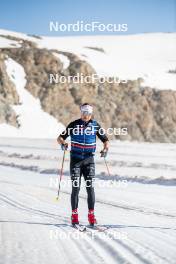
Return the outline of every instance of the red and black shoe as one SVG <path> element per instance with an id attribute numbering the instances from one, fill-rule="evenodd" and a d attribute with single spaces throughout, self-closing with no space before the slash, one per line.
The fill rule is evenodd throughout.
<path id="1" fill-rule="evenodd" d="M 88 220 L 90 225 L 93 226 L 96 224 L 97 224 L 97 222 L 94 214 L 94 210 L 92 208 L 90 211 L 89 209 L 88 216 Z"/>
<path id="2" fill-rule="evenodd" d="M 79 224 L 78 215 L 77 209 L 75 209 L 73 210 L 72 211 L 71 219 L 72 225 Z"/>

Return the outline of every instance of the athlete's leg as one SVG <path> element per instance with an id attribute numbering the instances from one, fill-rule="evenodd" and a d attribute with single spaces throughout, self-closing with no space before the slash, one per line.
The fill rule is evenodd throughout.
<path id="1" fill-rule="evenodd" d="M 81 165 L 80 160 L 77 159 L 72 157 L 70 163 L 70 172 L 72 183 L 72 187 L 71 200 L 71 204 L 72 210 L 74 210 L 78 208 L 79 196 L 80 187 L 81 181 Z"/>
<path id="2" fill-rule="evenodd" d="M 95 167 L 94 158 L 92 157 L 90 158 L 85 160 L 82 166 L 82 170 L 84 177 L 84 178 L 86 182 L 87 197 L 88 209 L 90 210 L 94 210 L 95 200 L 94 182 L 95 176 Z"/>

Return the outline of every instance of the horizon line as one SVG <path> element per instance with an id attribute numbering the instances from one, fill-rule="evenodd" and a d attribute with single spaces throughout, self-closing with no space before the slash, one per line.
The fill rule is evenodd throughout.
<path id="1" fill-rule="evenodd" d="M 14 33 L 21 34 L 31 37 L 29 36 L 38 37 L 49 37 L 53 38 L 66 37 L 101 37 L 99 36 L 106 37 L 110 36 L 108 37 L 127 36 L 139 35 L 148 34 L 169 34 L 176 33 L 176 31 L 167 31 L 169 32 L 164 31 L 148 32 L 132 33 L 126 34 L 128 33 L 114 34 L 93 34 L 83 35 L 85 34 L 77 35 L 46 35 L 31 33 L 26 33 L 18 31 L 9 30 L 9 29 L 0 28 L 0 31 L 8 31 L 10 33 Z"/>

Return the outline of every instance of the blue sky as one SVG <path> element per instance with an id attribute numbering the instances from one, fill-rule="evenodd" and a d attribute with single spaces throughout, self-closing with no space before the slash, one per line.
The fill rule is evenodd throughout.
<path id="1" fill-rule="evenodd" d="M 120 24 L 127 23 L 128 25 L 128 30 L 127 34 L 133 34 L 147 32 L 176 32 L 176 0 L 93 0 L 71 0 L 30 0 L 26 1 L 22 0 L 0 0 L 0 28 L 31 34 L 44 35 L 88 35 L 87 32 L 49 32 L 49 21 L 57 21 L 60 23 L 74 23 L 80 20 L 87 22 L 96 21 L 107 24 L 112 23 Z M 107 32 L 97 33 L 95 34 L 113 34 Z"/>

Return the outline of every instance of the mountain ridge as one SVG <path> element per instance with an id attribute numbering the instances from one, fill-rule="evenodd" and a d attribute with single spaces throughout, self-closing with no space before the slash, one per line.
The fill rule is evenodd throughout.
<path id="1" fill-rule="evenodd" d="M 39 99 L 42 109 L 49 114 L 65 125 L 74 118 L 79 116 L 79 105 L 84 102 L 87 101 L 93 104 L 95 109 L 94 115 L 105 128 L 110 127 L 128 128 L 128 136 L 117 136 L 118 139 L 125 140 L 133 140 L 155 142 L 176 142 L 176 92 L 173 90 L 166 90 L 154 89 L 146 85 L 142 85 L 143 80 L 139 73 L 139 78 L 128 79 L 126 84 L 110 84 L 106 82 L 103 84 L 99 83 L 89 84 L 76 84 L 72 83 L 68 84 L 50 84 L 48 81 L 48 74 L 56 72 L 65 76 L 73 75 L 79 72 L 84 75 L 97 73 L 97 69 L 90 64 L 92 53 L 101 53 L 98 51 L 89 51 L 86 56 L 63 50 L 43 47 L 38 43 L 41 39 L 35 41 L 31 41 L 31 37 L 21 38 L 14 36 L 5 35 L 4 38 L 13 41 L 12 46 L 4 47 L 0 48 L 1 53 L 0 68 L 0 77 L 5 80 L 0 86 L 2 100 L 1 101 L 0 122 L 9 124 L 20 128 L 19 125 L 20 116 L 14 117 L 14 111 L 11 105 L 20 103 L 12 99 L 19 97 L 17 92 L 10 101 L 3 95 L 9 93 L 6 87 L 10 87 L 10 81 L 4 70 L 4 63 L 7 58 L 11 58 L 22 66 L 26 74 L 26 84 L 25 89 L 31 93 L 34 97 Z M 5 114 L 5 107 L 2 102 L 3 100 L 12 111 Z M 64 62 L 60 55 L 65 56 L 69 62 L 65 69 Z M 7 118 L 10 114 L 13 118 L 9 119 Z"/>

